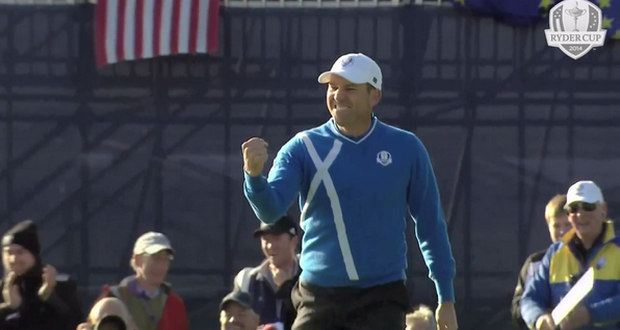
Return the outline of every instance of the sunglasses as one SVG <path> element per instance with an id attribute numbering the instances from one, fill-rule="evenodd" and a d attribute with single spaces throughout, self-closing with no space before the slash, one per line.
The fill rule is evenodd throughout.
<path id="1" fill-rule="evenodd" d="M 595 210 L 596 208 L 596 204 L 594 203 L 579 202 L 575 202 L 565 207 L 565 210 L 570 214 L 574 214 L 578 212 L 580 208 L 584 211 L 590 212 Z"/>

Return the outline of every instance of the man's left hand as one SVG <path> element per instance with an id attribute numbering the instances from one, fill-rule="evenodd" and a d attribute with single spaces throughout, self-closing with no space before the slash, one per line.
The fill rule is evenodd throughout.
<path id="1" fill-rule="evenodd" d="M 47 300 L 52 293 L 56 285 L 56 270 L 52 265 L 47 265 L 43 267 L 42 278 L 42 285 L 38 292 L 39 297 L 43 300 Z"/>
<path id="2" fill-rule="evenodd" d="M 582 305 L 578 305 L 566 318 L 565 320 L 561 322 L 561 329 L 564 330 L 579 329 L 590 323 L 590 314 L 587 308 Z"/>
<path id="3" fill-rule="evenodd" d="M 438 305 L 436 312 L 437 328 L 439 330 L 458 330 L 458 324 L 454 304 L 453 302 L 443 302 Z"/>

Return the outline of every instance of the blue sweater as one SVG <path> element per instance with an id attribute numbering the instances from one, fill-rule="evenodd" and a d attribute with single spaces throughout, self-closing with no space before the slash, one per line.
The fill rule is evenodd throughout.
<path id="1" fill-rule="evenodd" d="M 336 287 L 348 286 L 369 287 L 405 279 L 406 255 L 405 222 L 409 211 L 413 217 L 418 241 L 431 278 L 435 283 L 439 301 L 454 301 L 453 279 L 455 272 L 455 265 L 448 238 L 434 173 L 426 150 L 421 142 L 414 134 L 383 123 L 374 118 L 370 130 L 361 138 L 354 140 L 342 134 L 332 120 L 316 128 L 301 132 L 285 144 L 278 153 L 267 178 L 263 176 L 251 177 L 245 172 L 244 192 L 257 217 L 265 223 L 273 223 L 283 215 L 298 196 L 301 210 L 301 226 L 304 231 L 301 256 L 302 280 L 319 286 Z"/>

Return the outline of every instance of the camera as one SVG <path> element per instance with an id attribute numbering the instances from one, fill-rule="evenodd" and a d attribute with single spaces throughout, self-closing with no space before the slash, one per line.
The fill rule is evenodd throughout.
<path id="1" fill-rule="evenodd" d="M 127 326 L 122 318 L 116 315 L 109 315 L 104 317 L 98 322 L 94 325 L 93 330 L 127 330 Z"/>

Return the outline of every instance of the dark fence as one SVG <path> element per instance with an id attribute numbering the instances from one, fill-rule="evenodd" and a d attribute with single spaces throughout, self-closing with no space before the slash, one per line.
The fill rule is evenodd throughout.
<path id="1" fill-rule="evenodd" d="M 179 56 L 117 64 L 96 71 L 93 54 L 92 6 L 0 6 L 0 228 L 3 232 L 14 222 L 30 217 L 39 223 L 45 250 L 44 260 L 76 277 L 84 293 L 85 306 L 91 303 L 103 283 L 116 281 L 129 273 L 130 250 L 136 237 L 147 229 L 166 232 L 178 252 L 169 278 L 188 305 L 193 329 L 216 329 L 218 301 L 231 286 L 231 278 L 242 267 L 260 262 L 259 243 L 250 237 L 258 223 L 243 198 L 240 143 L 254 134 L 268 139 L 273 152 L 299 130 L 318 125 L 329 118 L 324 103 L 324 89 L 315 80 L 341 53 L 359 51 L 375 57 L 384 70 L 385 92 L 376 114 L 383 120 L 416 133 L 425 142 L 435 166 L 458 267 L 456 283 L 461 329 L 509 329 L 509 300 L 520 265 L 528 253 L 549 244 L 542 213 L 546 201 L 578 179 L 590 178 L 602 185 L 613 216 L 620 205 L 620 148 L 616 147 L 620 137 L 620 47 L 611 41 L 576 61 L 547 46 L 544 36 L 545 21 L 538 26 L 517 28 L 460 13 L 448 7 L 414 7 L 358 9 L 222 9 L 219 53 L 211 56 Z M 434 292 L 412 238 L 410 260 L 412 302 L 434 303 Z"/>

